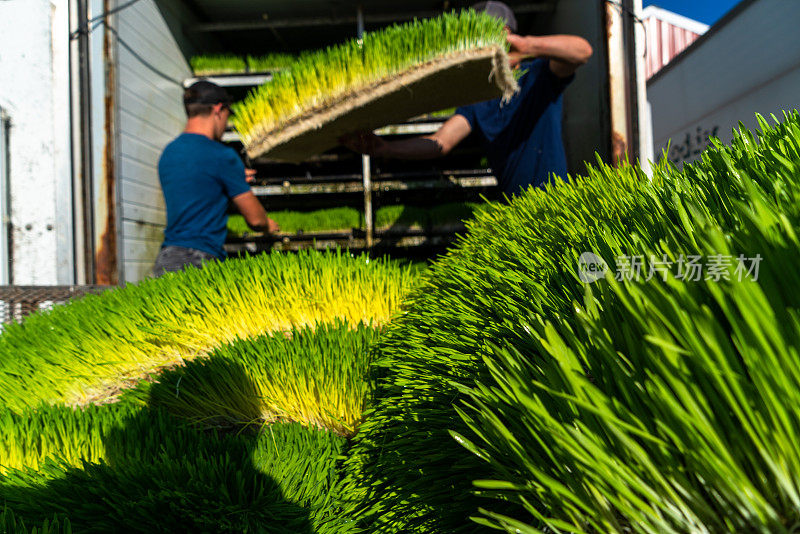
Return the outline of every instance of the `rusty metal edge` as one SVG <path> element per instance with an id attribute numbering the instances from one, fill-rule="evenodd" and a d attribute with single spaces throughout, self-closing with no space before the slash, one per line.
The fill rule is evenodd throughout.
<path id="1" fill-rule="evenodd" d="M 609 2 L 605 2 L 605 24 L 608 55 L 608 71 L 609 105 L 611 124 L 611 134 L 610 143 L 612 164 L 617 167 L 627 160 L 632 161 L 631 146 L 632 128 L 630 122 L 631 118 L 629 93 L 627 89 L 627 56 L 625 48 L 624 34 L 625 28 L 622 7 Z"/>
<path id="2" fill-rule="evenodd" d="M 97 239 L 95 257 L 95 283 L 101 285 L 115 285 L 119 283 L 118 245 L 116 214 L 117 201 L 116 188 L 116 159 L 117 155 L 116 122 L 116 73 L 117 69 L 115 47 L 112 32 L 109 28 L 111 17 L 107 15 L 104 20 L 103 45 L 103 63 L 105 68 L 104 121 L 104 146 L 103 150 L 101 196 L 97 201 L 105 204 L 103 227 Z M 112 7 L 112 0 L 103 0 L 103 12 L 108 13 Z"/>

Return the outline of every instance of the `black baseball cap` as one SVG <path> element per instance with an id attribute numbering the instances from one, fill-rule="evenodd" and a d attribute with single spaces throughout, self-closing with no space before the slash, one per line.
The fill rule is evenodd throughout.
<path id="1" fill-rule="evenodd" d="M 503 2 L 491 0 L 477 3 L 472 6 L 472 9 L 478 12 L 484 12 L 490 15 L 498 18 L 504 21 L 513 34 L 517 32 L 517 22 L 514 14 L 510 7 Z"/>
<path id="2" fill-rule="evenodd" d="M 220 103 L 229 106 L 232 101 L 231 97 L 225 89 L 207 80 L 201 80 L 196 82 L 186 89 L 184 93 L 184 104 L 205 104 L 214 105 Z"/>

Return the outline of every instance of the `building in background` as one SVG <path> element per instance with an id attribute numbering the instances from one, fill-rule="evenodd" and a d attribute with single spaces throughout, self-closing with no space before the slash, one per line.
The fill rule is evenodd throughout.
<path id="1" fill-rule="evenodd" d="M 800 20 L 800 0 L 744 0 L 647 81 L 647 96 L 651 110 L 655 154 L 668 150 L 667 157 L 678 166 L 696 159 L 708 145 L 710 136 L 715 136 L 727 143 L 732 137 L 732 131 L 741 122 L 751 130 L 757 127 L 756 114 L 781 116 L 783 110 L 800 108 L 800 32 L 797 25 Z"/>
<path id="2" fill-rule="evenodd" d="M 645 63 L 645 71 L 646 79 L 650 78 L 709 29 L 707 25 L 653 5 L 643 9 L 641 18 L 645 33 L 646 52 Z"/>

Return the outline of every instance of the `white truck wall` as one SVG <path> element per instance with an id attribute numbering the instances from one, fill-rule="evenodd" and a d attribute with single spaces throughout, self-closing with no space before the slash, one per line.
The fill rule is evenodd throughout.
<path id="1" fill-rule="evenodd" d="M 157 162 L 163 148 L 183 130 L 185 119 L 182 103 L 182 87 L 156 73 L 154 68 L 178 83 L 189 76 L 191 71 L 155 2 L 151 0 L 143 0 L 116 15 L 117 27 L 121 40 L 150 64 L 149 68 L 123 45 L 117 42 L 118 85 L 117 89 L 118 123 L 118 154 L 119 214 L 121 242 L 118 251 L 122 267 L 121 280 L 127 282 L 138 281 L 150 273 L 162 241 L 166 218 L 164 204 L 157 173 Z"/>
<path id="2" fill-rule="evenodd" d="M 45 285 L 68 284 L 73 282 L 71 169 L 70 152 L 68 62 L 68 8 L 66 0 L 7 0 L 0 3 L 0 106 L 10 119 L 8 177 L 10 199 L 1 199 L 10 209 L 11 243 L 11 282 L 18 285 Z M 0 258 L 0 262 L 7 263 L 10 258 Z"/>
<path id="3" fill-rule="evenodd" d="M 707 137 L 712 134 L 727 143 L 732 137 L 732 130 L 741 121 L 751 130 L 757 126 L 755 114 L 769 115 L 800 107 L 800 1 L 794 0 L 757 0 L 748 4 L 732 19 L 700 40 L 697 46 L 652 78 L 648 85 L 648 97 L 652 110 L 654 148 L 658 156 L 671 140 L 668 158 L 677 164 L 696 159 L 708 143 Z"/>

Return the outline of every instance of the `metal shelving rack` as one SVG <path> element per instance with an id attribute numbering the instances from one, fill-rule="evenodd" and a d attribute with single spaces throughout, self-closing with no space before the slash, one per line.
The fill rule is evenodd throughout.
<path id="1" fill-rule="evenodd" d="M 491 196 L 496 181 L 490 170 L 475 163 L 478 158 L 473 155 L 473 165 L 465 165 L 451 157 L 429 164 L 395 162 L 387 168 L 343 150 L 335 150 L 317 156 L 300 165 L 292 165 L 260 158 L 252 162 L 260 175 L 252 190 L 269 210 L 292 209 L 300 211 L 325 207 L 344 206 L 358 207 L 364 216 L 365 227 L 335 232 L 320 232 L 266 236 L 256 234 L 243 237 L 229 237 L 225 247 L 231 254 L 272 250 L 294 250 L 340 246 L 358 250 L 447 246 L 460 229 L 460 225 L 437 228 L 404 227 L 379 229 L 374 227 L 374 206 L 398 203 L 409 199 L 412 203 L 436 201 L 476 200 L 483 195 Z M 426 116 L 375 130 L 378 135 L 393 137 L 430 134 L 436 131 L 447 118 Z M 272 78 L 269 73 L 248 73 L 239 75 L 224 75 L 203 77 L 222 86 L 247 90 Z M 235 132 L 229 131 L 222 137 L 224 142 L 240 151 L 241 145 Z M 183 83 L 187 86 L 200 78 L 189 78 Z"/>
<path id="2" fill-rule="evenodd" d="M 241 250 L 289 249 L 308 246 L 324 247 L 334 243 L 355 248 L 376 249 L 386 246 L 421 246 L 445 242 L 454 236 L 434 227 L 446 218 L 433 214 L 405 212 L 404 222 L 414 215 L 425 228 L 374 228 L 375 218 L 385 219 L 377 208 L 393 204 L 402 204 L 415 208 L 460 201 L 479 201 L 481 197 L 498 198 L 496 183 L 475 141 L 467 139 L 448 156 L 429 163 L 373 160 L 335 149 L 310 159 L 300 165 L 291 165 L 260 158 L 252 164 L 260 173 L 254 191 L 270 211 L 289 209 L 308 211 L 324 207 L 347 206 L 359 209 L 364 215 L 361 228 L 341 232 L 263 237 L 253 236 L 228 240 L 229 253 Z M 389 24 L 436 16 L 465 7 L 472 2 L 434 2 L 430 0 L 415 0 L 407 2 L 331 2 L 321 0 L 310 5 L 287 2 L 237 2 L 235 9 L 194 1 L 198 18 L 185 28 L 197 41 L 191 52 L 203 51 L 244 55 L 274 52 L 301 53 L 305 50 L 323 48 L 373 30 L 377 31 Z M 566 11 L 556 13 L 557 0 L 508 0 L 522 27 L 543 28 L 551 24 L 563 25 Z M 443 123 L 441 117 L 425 117 L 378 129 L 378 135 L 397 137 L 431 134 Z M 250 72 L 237 75 L 203 76 L 229 88 L 232 94 L 242 96 L 248 87 L 269 81 L 270 72 Z M 596 17 L 595 11 L 579 10 L 581 24 Z M 223 140 L 240 147 L 235 133 L 227 132 Z"/>
<path id="3" fill-rule="evenodd" d="M 427 247 L 443 247 L 450 243 L 460 229 L 460 225 L 437 228 L 402 227 L 378 229 L 374 227 L 374 206 L 396 204 L 408 199 L 413 203 L 440 203 L 459 200 L 476 200 L 483 196 L 492 196 L 496 181 L 490 170 L 479 164 L 479 157 L 474 149 L 467 148 L 455 157 L 442 158 L 434 163 L 386 162 L 377 165 L 366 156 L 362 157 L 342 149 L 321 154 L 299 165 L 295 165 L 259 158 L 252 162 L 259 176 L 252 189 L 268 210 L 291 209 L 301 211 L 326 207 L 345 206 L 358 207 L 364 216 L 365 227 L 335 232 L 319 232 L 265 236 L 256 234 L 243 237 L 229 237 L 225 247 L 230 254 L 271 250 L 298 250 L 306 248 L 322 249 L 337 245 L 357 250 Z M 394 137 L 431 134 L 437 130 L 447 117 L 425 116 L 375 130 L 378 135 Z M 202 77 L 222 86 L 239 90 L 248 90 L 271 79 L 269 72 Z M 227 131 L 221 140 L 241 151 L 241 144 L 235 131 Z M 183 83 L 187 86 L 201 78 L 189 78 Z M 463 163 L 465 153 L 473 165 Z"/>
<path id="4" fill-rule="evenodd" d="M 317 156 L 298 166 L 259 158 L 251 162 L 259 177 L 252 189 L 268 210 L 291 209 L 301 211 L 326 207 L 345 206 L 358 207 L 363 215 L 364 227 L 336 232 L 319 232 L 290 235 L 229 237 L 225 247 L 231 254 L 269 250 L 297 250 L 311 247 L 320 249 L 337 246 L 363 250 L 426 247 L 442 247 L 451 242 L 461 226 L 429 228 L 412 227 L 374 228 L 375 206 L 405 203 L 428 204 L 478 199 L 484 196 L 493 197 L 496 181 L 488 168 L 481 164 L 480 152 L 466 147 L 433 163 L 374 162 L 367 156 L 360 156 L 339 148 Z M 436 132 L 447 117 L 425 116 L 375 130 L 378 135 L 394 137 L 430 134 Z M 268 72 L 203 76 L 202 77 L 239 94 L 269 81 L 273 75 Z M 241 144 L 235 131 L 227 131 L 222 141 L 241 150 Z M 364 32 L 363 10 L 359 7 L 356 19 L 358 36 Z M 201 78 L 193 77 L 183 82 L 187 86 Z"/>

